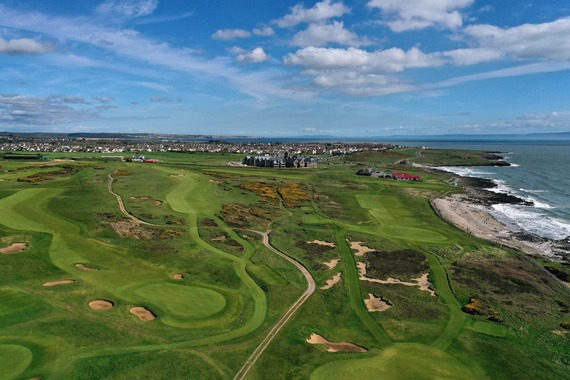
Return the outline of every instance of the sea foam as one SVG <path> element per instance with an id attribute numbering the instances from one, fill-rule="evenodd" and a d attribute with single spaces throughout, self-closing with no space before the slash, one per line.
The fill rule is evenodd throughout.
<path id="1" fill-rule="evenodd" d="M 530 206 L 525 206 L 506 204 L 496 204 L 492 206 L 492 215 L 505 224 L 511 229 L 534 234 L 550 239 L 557 240 L 563 239 L 570 236 L 570 224 L 564 222 L 555 218 L 546 215 L 540 212 L 536 207 Z"/>

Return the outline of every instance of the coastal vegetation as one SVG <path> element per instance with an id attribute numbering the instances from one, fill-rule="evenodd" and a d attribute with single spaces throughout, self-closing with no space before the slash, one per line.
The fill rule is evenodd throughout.
<path id="1" fill-rule="evenodd" d="M 357 377 L 407 379 L 463 379 L 570 378 L 570 292 L 563 282 L 569 272 L 566 264 L 535 260 L 514 249 L 476 237 L 440 219 L 430 200 L 464 190 L 452 184 L 450 175 L 410 165 L 482 164 L 498 159 L 483 152 L 413 149 L 361 152 L 305 169 L 279 169 L 224 166 L 228 161 L 240 161 L 241 155 L 155 153 L 159 163 L 68 160 L 71 155 L 51 153 L 46 156 L 67 162 L 2 162 L 0 197 L 0 379 L 38 378 L 113 379 L 144 378 L 233 379 L 267 336 L 273 338 L 243 378 L 271 379 L 349 379 Z M 271 331 L 310 286 L 303 272 L 269 247 L 286 254 L 308 270 L 317 287 L 276 333 Z M 371 168 L 420 174 L 422 183 L 356 176 L 358 169 Z M 382 306 L 372 311 L 364 301 L 373 298 Z M 264 244 L 263 234 L 269 231 L 269 245 Z"/>

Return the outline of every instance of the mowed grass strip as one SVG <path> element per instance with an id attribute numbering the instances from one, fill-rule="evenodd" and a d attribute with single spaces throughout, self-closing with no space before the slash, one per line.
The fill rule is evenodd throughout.
<path id="1" fill-rule="evenodd" d="M 371 213 L 376 220 L 380 222 L 391 221 L 395 220 L 394 216 L 390 213 L 385 205 L 392 204 L 398 202 L 396 197 L 387 196 L 371 195 L 360 194 L 356 196 L 359 205 L 363 208 L 369 209 Z"/>
<path id="2" fill-rule="evenodd" d="M 388 236 L 392 238 L 402 239 L 408 241 L 426 243 L 442 243 L 447 241 L 448 239 L 446 236 L 436 231 L 428 229 L 402 226 L 396 225 L 392 225 L 390 226 L 386 226 L 383 232 Z"/>
<path id="3" fill-rule="evenodd" d="M 209 289 L 199 287 L 179 285 L 168 283 L 153 283 L 130 289 L 127 293 L 130 298 L 138 300 L 145 305 L 147 305 L 163 319 L 165 323 L 171 322 L 182 322 L 191 319 L 201 319 L 209 317 L 223 310 L 226 305 L 226 299 L 219 293 Z M 153 306 L 159 309 L 154 311 Z"/>
<path id="4" fill-rule="evenodd" d="M 0 345 L 0 379 L 10 380 L 18 377 L 29 366 L 32 361 L 33 355 L 31 351 L 26 347 L 18 345 L 8 344 Z"/>
<path id="5" fill-rule="evenodd" d="M 262 287 L 266 285 L 271 286 L 283 286 L 287 284 L 287 281 L 283 278 L 276 272 L 266 265 L 264 264 L 249 264 L 245 266 L 247 271 Z"/>
<path id="6" fill-rule="evenodd" d="M 333 361 L 318 368 L 311 375 L 310 380 L 375 379 L 391 379 L 408 380 L 439 379 L 460 380 L 477 379 L 475 375 L 456 358 L 442 351 L 429 346 L 412 343 L 400 343 L 385 349 L 375 356 L 361 359 Z"/>
<path id="7" fill-rule="evenodd" d="M 509 332 L 509 328 L 507 326 L 497 323 L 482 321 L 467 320 L 469 321 L 464 326 L 470 330 L 480 333 L 497 337 L 504 337 L 508 336 Z"/>

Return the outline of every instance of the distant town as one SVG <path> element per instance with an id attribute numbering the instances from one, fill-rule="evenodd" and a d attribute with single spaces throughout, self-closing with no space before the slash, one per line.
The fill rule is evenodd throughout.
<path id="1" fill-rule="evenodd" d="M 248 137 L 232 138 L 237 141 L 221 140 L 222 137 L 210 136 L 132 134 L 49 134 L 45 133 L 39 134 L 9 133 L 4 132 L 0 134 L 0 151 L 36 153 L 45 152 L 112 154 L 121 155 L 145 154 L 155 152 L 180 152 L 184 153 L 201 152 L 242 154 L 253 157 L 267 156 L 276 157 L 283 152 L 287 152 L 288 157 L 293 157 L 317 155 L 327 155 L 338 156 L 360 151 L 383 150 L 393 149 L 401 146 L 387 143 L 355 143 L 333 142 L 328 143 L 310 142 L 260 142 Z M 285 156 L 276 165 L 285 165 Z"/>

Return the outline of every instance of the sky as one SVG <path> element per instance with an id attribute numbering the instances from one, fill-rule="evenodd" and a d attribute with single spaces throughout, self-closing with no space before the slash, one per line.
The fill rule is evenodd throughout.
<path id="1" fill-rule="evenodd" d="M 332 0 L 298 2 L 285 0 L 0 0 L 0 131 L 31 132 L 108 132 L 267 136 L 335 136 L 358 137 L 400 135 L 530 133 L 570 131 L 570 2 L 563 0 Z"/>

